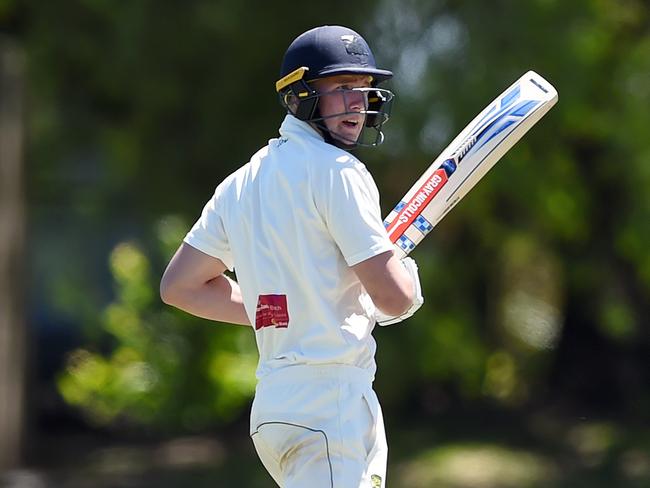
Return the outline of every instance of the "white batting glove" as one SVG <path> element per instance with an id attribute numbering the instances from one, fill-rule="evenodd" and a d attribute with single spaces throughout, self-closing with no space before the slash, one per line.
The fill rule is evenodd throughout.
<path id="1" fill-rule="evenodd" d="M 394 324 L 402 321 L 412 316 L 422 305 L 424 303 L 418 271 L 418 267 L 414 260 L 410 257 L 406 257 L 401 260 L 401 262 L 409 274 L 412 280 L 414 288 L 414 298 L 412 304 L 405 312 L 398 316 L 392 316 L 385 314 L 378 309 L 376 309 L 375 315 L 377 322 L 380 326 L 385 326 Z"/>

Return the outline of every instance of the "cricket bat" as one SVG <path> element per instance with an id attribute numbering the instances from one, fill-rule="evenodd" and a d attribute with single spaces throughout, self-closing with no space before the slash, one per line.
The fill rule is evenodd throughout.
<path id="1" fill-rule="evenodd" d="M 384 224 L 395 249 L 397 257 L 402 258 L 409 254 L 437 224 L 478 182 L 523 135 L 545 115 L 558 99 L 557 91 L 549 82 L 533 71 L 528 71 L 500 95 L 472 120 L 432 163 L 385 219 Z"/>

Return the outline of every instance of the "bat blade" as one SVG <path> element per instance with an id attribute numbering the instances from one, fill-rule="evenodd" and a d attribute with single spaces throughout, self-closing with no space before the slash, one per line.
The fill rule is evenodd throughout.
<path id="1" fill-rule="evenodd" d="M 558 100 L 557 91 L 548 81 L 533 71 L 528 71 L 475 117 L 432 163 L 385 219 L 384 223 L 398 257 L 403 257 L 410 253 L 435 226 L 522 137 L 534 125 L 539 121 Z"/>

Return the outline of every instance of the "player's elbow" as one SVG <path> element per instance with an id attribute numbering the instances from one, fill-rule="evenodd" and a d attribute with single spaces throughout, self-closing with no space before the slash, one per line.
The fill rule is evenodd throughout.
<path id="1" fill-rule="evenodd" d="M 166 274 L 164 274 L 161 280 L 159 289 L 160 297 L 163 302 L 168 305 L 174 306 L 178 306 L 182 301 L 182 290 L 180 286 Z"/>
<path id="2" fill-rule="evenodd" d="M 163 281 L 162 280 L 159 289 L 160 297 L 162 302 L 168 305 L 173 305 L 174 299 L 174 293 L 173 289 L 168 284 Z"/>

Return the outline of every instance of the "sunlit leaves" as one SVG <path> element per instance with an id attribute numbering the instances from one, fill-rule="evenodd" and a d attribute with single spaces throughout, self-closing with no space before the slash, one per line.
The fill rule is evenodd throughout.
<path id="1" fill-rule="evenodd" d="M 145 255 L 137 247 L 130 243 L 121 243 L 115 248 L 111 254 L 110 259 L 111 270 L 121 295 L 121 301 L 126 305 L 134 308 L 145 307 L 150 303 L 153 297 L 154 285 L 150 275 L 149 262 Z"/>

